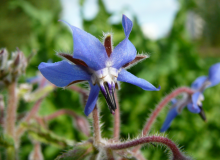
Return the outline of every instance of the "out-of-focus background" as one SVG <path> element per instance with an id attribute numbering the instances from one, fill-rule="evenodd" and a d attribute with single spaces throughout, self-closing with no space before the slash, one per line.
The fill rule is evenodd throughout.
<path id="1" fill-rule="evenodd" d="M 27 56 L 31 53 L 33 49 L 37 49 L 37 54 L 31 61 L 26 74 L 20 81 L 24 81 L 28 77 L 35 76 L 40 62 L 45 62 L 50 59 L 54 62 L 61 60 L 55 53 L 61 51 L 61 52 L 72 53 L 73 49 L 72 35 L 68 27 L 57 20 L 61 19 L 66 20 L 71 24 L 87 31 L 101 40 L 103 32 L 113 32 L 113 41 L 115 46 L 124 39 L 124 34 L 121 22 L 122 13 L 126 15 L 133 21 L 133 29 L 129 38 L 136 48 L 139 53 L 148 53 L 151 57 L 133 67 L 129 71 L 137 76 L 147 80 L 156 86 L 161 86 L 161 90 L 157 92 L 145 91 L 135 86 L 121 82 L 121 89 L 118 94 L 120 99 L 121 113 L 121 136 L 123 140 L 129 137 L 133 138 L 139 135 L 143 126 L 152 110 L 161 99 L 175 88 L 181 86 L 189 86 L 198 76 L 207 75 L 209 67 L 215 63 L 220 62 L 220 0 L 138 0 L 134 1 L 130 0 L 59 0 L 27 0 L 1 0 L 0 4 L 0 48 L 5 47 L 10 51 L 15 50 L 18 46 Z M 191 113 L 185 108 L 180 116 L 175 119 L 166 133 L 173 140 L 182 147 L 185 152 L 196 159 L 200 160 L 204 159 L 215 160 L 219 160 L 220 140 L 220 84 L 216 86 L 208 89 L 204 93 L 205 98 L 203 105 L 207 118 L 207 122 L 205 122 L 196 114 Z M 47 115 L 61 108 L 65 108 L 72 109 L 79 114 L 83 115 L 83 107 L 79 99 L 79 95 L 69 90 L 57 89 L 51 93 L 44 100 L 39 112 L 40 115 Z M 78 141 L 86 140 L 84 136 L 74 129 L 71 118 L 66 116 L 61 116 L 50 122 L 49 129 L 55 132 L 57 135 Z M 112 125 L 113 119 L 101 94 L 99 104 L 100 104 L 102 120 L 104 122 L 103 129 L 103 136 L 110 138 L 112 133 Z M 164 148 L 156 148 L 152 145 L 142 148 L 145 157 L 152 160 L 165 159 L 168 157 L 164 152 Z M 53 159 L 68 148 L 61 148 L 46 144 L 42 144 L 42 150 L 46 160 Z M 19 154 L 22 159 L 27 159 L 29 154 L 32 149 L 32 145 L 26 133 L 22 138 L 21 149 Z M 169 109 L 169 106 L 163 110 L 151 131 L 151 134 L 158 134 Z M 32 105 L 21 101 L 18 109 L 19 113 L 29 110 Z M 79 84 L 82 87 L 86 86 Z"/>

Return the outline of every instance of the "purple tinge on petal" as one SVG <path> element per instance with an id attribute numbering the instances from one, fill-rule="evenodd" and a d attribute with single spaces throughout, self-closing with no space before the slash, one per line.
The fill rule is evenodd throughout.
<path id="1" fill-rule="evenodd" d="M 139 78 L 135 76 L 129 72 L 123 69 L 122 69 L 119 74 L 118 77 L 118 79 L 116 80 L 120 81 L 130 83 L 139 87 L 143 89 L 143 90 L 156 91 L 160 90 L 160 87 L 157 88 L 147 81 L 143 79 Z"/>
<path id="2" fill-rule="evenodd" d="M 91 88 L 87 103 L 86 104 L 84 112 L 87 117 L 93 110 L 96 104 L 98 96 L 100 90 L 98 85 L 96 84 L 94 87 L 90 82 L 90 86 Z"/>
<path id="3" fill-rule="evenodd" d="M 113 64 L 112 67 L 119 69 L 120 68 L 126 64 L 130 62 L 135 59 L 137 51 L 133 44 L 130 42 L 128 38 L 130 33 L 132 29 L 132 25 L 133 25 L 130 19 L 123 15 L 122 19 L 122 23 L 124 30 L 126 38 L 116 46 L 111 55 L 111 57 L 110 57 Z"/>
<path id="4" fill-rule="evenodd" d="M 200 94 L 203 94 L 199 92 L 197 92 L 193 94 L 192 97 L 192 103 L 189 103 L 187 106 L 188 110 L 193 113 L 199 113 L 201 111 L 198 105 L 197 104 Z"/>
<path id="5" fill-rule="evenodd" d="M 217 85 L 219 82 L 220 84 L 220 63 L 219 63 L 212 65 L 209 70 L 209 73 L 208 78 L 211 83 L 211 85 L 209 87 Z"/>
<path id="6" fill-rule="evenodd" d="M 173 108 L 169 110 L 171 111 L 169 111 L 164 123 L 163 124 L 162 128 L 161 126 L 160 132 L 163 132 L 167 130 L 171 124 L 172 120 L 178 115 L 178 113 L 176 109 L 176 107 Z"/>
<path id="7" fill-rule="evenodd" d="M 28 83 L 34 84 L 39 82 L 40 81 L 40 77 L 38 76 L 36 76 L 34 77 L 29 78 L 25 81 Z"/>
<path id="8" fill-rule="evenodd" d="M 132 29 L 133 25 L 132 21 L 127 17 L 124 15 L 122 17 L 122 25 L 124 29 L 125 35 L 127 37 L 129 37 L 129 35 Z"/>
<path id="9" fill-rule="evenodd" d="M 204 83 L 207 79 L 207 77 L 205 76 L 201 76 L 199 77 L 192 83 L 191 88 L 196 90 L 200 88 Z"/>
<path id="10" fill-rule="evenodd" d="M 61 21 L 67 24 L 72 30 L 73 34 L 74 50 L 73 57 L 77 59 L 83 60 L 89 67 L 95 70 L 99 70 L 100 69 L 105 68 L 105 62 L 106 62 L 108 58 L 105 48 L 102 44 L 97 38 L 90 34 L 76 27 L 75 27 L 64 21 Z"/>
<path id="11" fill-rule="evenodd" d="M 171 101 L 171 103 L 172 105 L 176 103 L 177 101 L 176 97 L 175 99 L 174 97 Z"/>
<path id="12" fill-rule="evenodd" d="M 59 87 L 64 87 L 71 83 L 71 82 L 79 80 L 90 80 L 91 76 L 81 66 L 73 65 L 69 63 L 66 61 L 59 61 L 61 62 L 51 63 L 46 63 L 42 62 L 38 67 L 38 68 L 45 78 L 51 82 L 52 83 Z"/>

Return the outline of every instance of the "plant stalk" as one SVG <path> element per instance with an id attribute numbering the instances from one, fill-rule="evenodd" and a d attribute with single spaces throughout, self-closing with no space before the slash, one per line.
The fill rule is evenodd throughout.
<path id="1" fill-rule="evenodd" d="M 141 135 L 146 136 L 148 134 L 152 125 L 156 119 L 160 112 L 168 103 L 169 102 L 178 95 L 182 93 L 194 94 L 192 93 L 196 92 L 190 88 L 186 87 L 180 87 L 173 91 L 169 94 L 163 99 L 162 100 L 157 106 L 150 116 L 145 125 L 143 130 L 143 134 Z M 140 146 L 138 146 L 134 148 L 133 151 L 136 152 L 142 147 Z"/>

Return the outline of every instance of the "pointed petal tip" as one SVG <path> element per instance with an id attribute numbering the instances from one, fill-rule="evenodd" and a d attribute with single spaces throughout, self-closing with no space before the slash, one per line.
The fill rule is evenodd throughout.
<path id="1" fill-rule="evenodd" d="M 93 86 L 90 81 L 90 86 L 91 88 L 87 102 L 85 107 L 84 112 L 86 116 L 90 116 L 89 115 L 93 110 L 94 109 L 98 98 L 99 93 L 99 89 L 100 90 L 98 85 Z"/>
<path id="2" fill-rule="evenodd" d="M 157 88 L 152 85 L 154 88 L 150 89 L 150 91 L 160 91 L 161 87 L 160 85 L 157 87 L 159 88 Z"/>
<path id="3" fill-rule="evenodd" d="M 84 114 L 88 117 L 89 116 L 91 112 L 90 113 L 85 110 L 84 109 Z"/>
<path id="4" fill-rule="evenodd" d="M 159 91 L 161 88 L 160 84 L 156 91 Z"/>
<path id="5" fill-rule="evenodd" d="M 123 14 L 122 17 L 122 25 L 124 29 L 125 35 L 127 38 L 128 38 L 133 26 L 133 24 L 131 20 L 126 16 Z"/>
<path id="6" fill-rule="evenodd" d="M 123 69 L 119 72 L 118 79 L 118 81 L 127 82 L 125 83 L 130 83 L 139 87 L 143 89 L 143 90 L 154 91 L 158 91 L 160 90 L 160 86 L 157 88 L 149 82 L 143 79 L 139 78 L 127 71 Z"/>
<path id="7" fill-rule="evenodd" d="M 209 71 L 208 78 L 211 83 L 212 84 L 208 87 L 210 87 L 214 86 L 220 83 L 220 63 L 217 63 L 213 65 L 209 68 Z"/>
<path id="8" fill-rule="evenodd" d="M 72 27 L 73 26 L 64 20 L 58 20 L 58 22 L 62 22 L 69 26 L 71 29 Z"/>

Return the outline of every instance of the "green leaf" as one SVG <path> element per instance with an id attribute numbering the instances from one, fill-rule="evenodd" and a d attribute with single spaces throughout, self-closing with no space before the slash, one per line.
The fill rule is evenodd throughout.
<path id="1" fill-rule="evenodd" d="M 73 140 L 69 140 L 65 138 L 61 137 L 60 137 L 56 135 L 52 132 L 43 128 L 40 126 L 36 124 L 32 124 L 22 123 L 22 127 L 26 128 L 29 135 L 36 140 L 40 142 L 49 144 L 55 146 L 59 148 L 64 148 L 68 146 L 72 146 L 74 145 L 74 141 Z"/>

